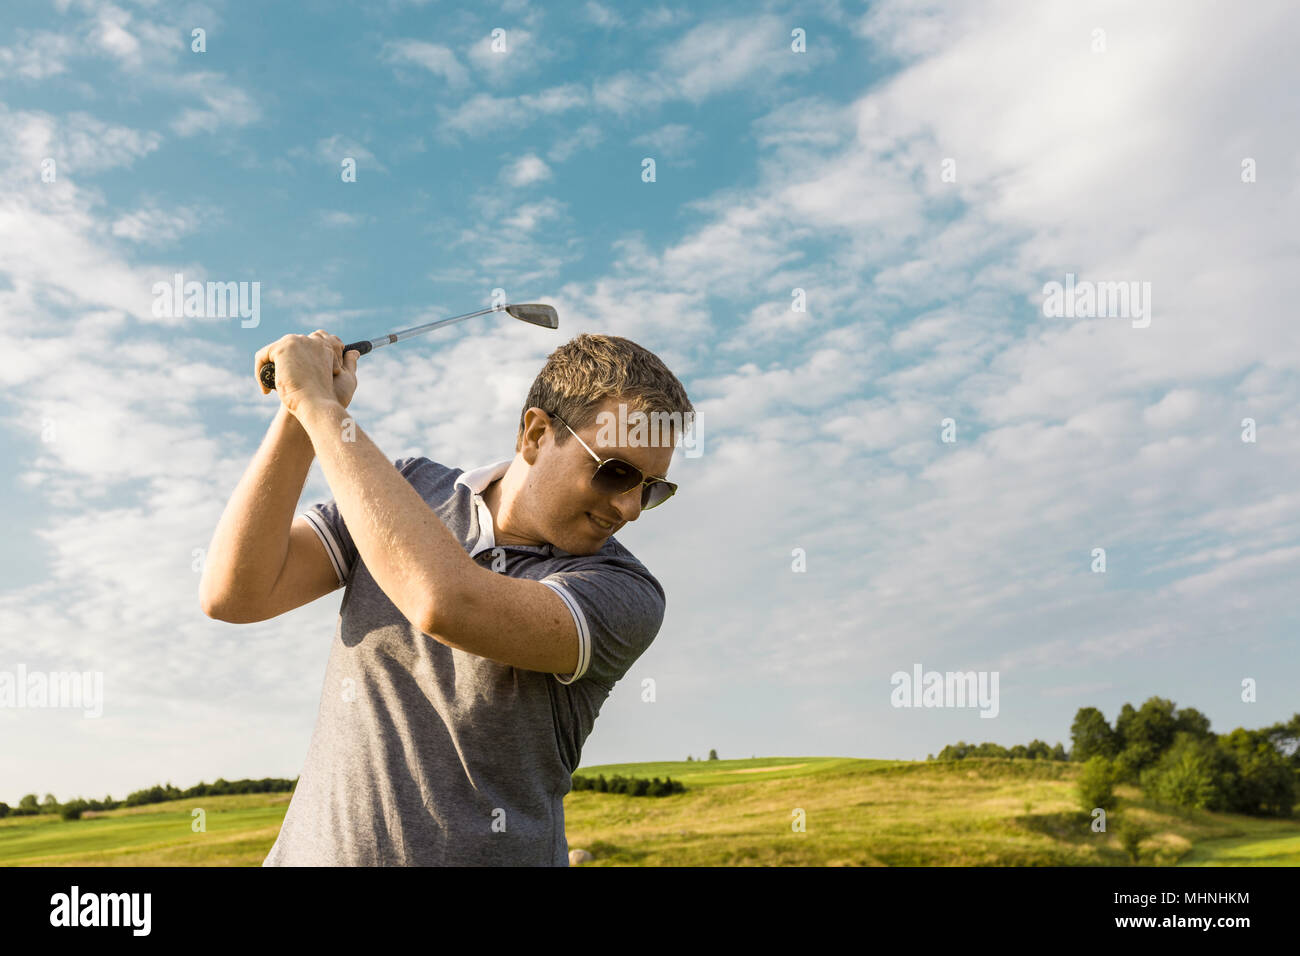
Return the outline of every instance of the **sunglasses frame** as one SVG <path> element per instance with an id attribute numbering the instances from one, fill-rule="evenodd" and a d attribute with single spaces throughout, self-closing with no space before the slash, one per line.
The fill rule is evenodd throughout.
<path id="1" fill-rule="evenodd" d="M 597 463 L 596 471 L 592 475 L 593 484 L 596 475 L 606 463 L 615 462 L 641 476 L 641 480 L 618 494 L 625 494 L 638 487 L 644 487 L 648 485 L 662 484 L 668 487 L 669 491 L 660 501 L 650 505 L 642 504 L 642 511 L 651 510 L 661 505 L 673 496 L 678 489 L 678 485 L 662 477 L 648 476 L 640 469 L 625 460 L 616 457 L 602 458 L 587 445 L 576 432 L 556 413 L 548 412 L 548 416 L 560 422 L 573 436 Z"/>

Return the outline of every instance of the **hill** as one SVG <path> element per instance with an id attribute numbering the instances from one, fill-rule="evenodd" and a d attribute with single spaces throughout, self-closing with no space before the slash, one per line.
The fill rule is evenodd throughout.
<path id="1" fill-rule="evenodd" d="M 1054 761 L 1007 759 L 911 762 L 829 757 L 776 757 L 744 760 L 623 764 L 580 767 L 578 775 L 670 776 L 685 783 L 688 792 L 659 798 L 577 791 L 565 797 L 566 829 L 570 846 L 595 853 L 594 865 L 693 866 L 764 865 L 800 866 L 851 865 L 1128 865 L 1115 833 L 1091 833 L 1090 818 L 1075 807 L 1074 784 L 1080 765 Z M 0 819 L 0 865 L 137 865 L 146 866 L 259 865 L 273 843 L 289 799 L 289 794 L 244 794 L 173 802 L 88 814 L 83 820 L 63 821 L 53 815 Z M 1143 863 L 1159 865 L 1300 865 L 1300 822 L 1194 811 L 1181 812 L 1152 803 L 1135 788 L 1120 787 L 1121 814 L 1140 820 L 1154 835 L 1142 844 Z M 207 832 L 191 832 L 191 811 L 205 809 Z M 792 831 L 795 809 L 805 812 L 806 832 Z"/>

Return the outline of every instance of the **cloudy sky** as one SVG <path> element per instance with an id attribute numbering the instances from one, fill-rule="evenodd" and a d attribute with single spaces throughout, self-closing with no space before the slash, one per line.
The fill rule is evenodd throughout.
<path id="1" fill-rule="evenodd" d="M 679 495 L 618 535 L 664 584 L 669 608 L 657 640 L 610 697 L 584 752 L 584 763 L 755 754 L 922 758 L 954 740 L 1067 741 L 1074 711 L 1163 696 L 1204 711 L 1219 732 L 1283 720 L 1300 706 L 1294 582 L 1300 570 L 1299 324 L 1300 96 L 1292 47 L 1300 19 L 1285 3 L 1253 3 L 1248 17 L 1204 3 L 877 3 L 573 5 L 308 2 L 289 4 L 19 0 L 0 12 L 0 473 L 7 508 L 0 567 L 0 671 L 102 671 L 104 712 L 0 708 L 0 799 L 116 795 L 161 781 L 297 775 L 307 749 L 342 591 L 261 625 L 224 625 L 199 612 L 196 559 L 278 406 L 252 380 L 253 353 L 282 334 L 325 328 L 348 341 L 488 305 L 493 291 L 558 307 L 557 334 L 489 317 L 362 359 L 354 415 L 391 459 L 415 454 L 467 469 L 511 455 L 521 401 L 550 349 L 584 330 L 627 336 L 658 353 L 684 382 L 698 410 L 703 454 L 673 460 Z M 892 673 L 923 669 L 999 673 L 999 711 L 891 706 Z M 260 319 L 155 315 L 153 287 L 179 273 L 187 280 L 260 282 Z M 1149 288 L 1147 322 L 1111 314 L 1047 315 L 1044 286 L 1067 278 Z M 302 503 L 331 497 L 315 466 Z"/>

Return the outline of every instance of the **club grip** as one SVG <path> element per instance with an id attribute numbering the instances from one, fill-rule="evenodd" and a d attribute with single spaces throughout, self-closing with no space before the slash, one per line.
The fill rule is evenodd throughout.
<path id="1" fill-rule="evenodd" d="M 275 378 L 274 363 L 268 362 L 263 365 L 259 372 L 259 377 L 262 384 L 269 390 L 275 390 Z M 360 355 L 365 355 L 373 349 L 370 341 L 362 341 L 345 345 L 343 351 L 344 357 L 348 351 L 358 351 Z"/>

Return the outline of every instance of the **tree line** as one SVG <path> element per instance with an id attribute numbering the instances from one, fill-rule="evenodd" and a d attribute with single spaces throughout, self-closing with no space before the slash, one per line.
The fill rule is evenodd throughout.
<path id="1" fill-rule="evenodd" d="M 1183 807 L 1264 816 L 1290 817 L 1300 791 L 1300 712 L 1288 720 L 1255 731 L 1239 727 L 1222 736 L 1210 730 L 1210 720 L 1194 708 L 1178 709 L 1172 700 L 1152 696 L 1137 710 L 1126 702 L 1112 726 L 1097 708 L 1080 708 L 1072 725 L 1072 760 L 1083 763 L 1093 792 L 1104 793 L 1116 783 L 1134 784 L 1156 801 Z"/>
<path id="2" fill-rule="evenodd" d="M 936 759 L 943 760 L 965 759 L 969 757 L 986 758 L 1037 759 L 1063 761 L 1068 760 L 1068 754 L 1061 742 L 1052 747 L 1040 740 L 1035 739 L 1028 745 L 1017 744 L 1009 748 L 988 741 L 977 745 L 960 741 L 955 745 L 946 745 Z M 935 755 L 927 755 L 927 760 L 936 760 Z"/>
<path id="3" fill-rule="evenodd" d="M 989 757 L 1067 760 L 1085 765 L 1081 786 L 1091 807 L 1113 805 L 1113 786 L 1132 783 L 1156 801 L 1177 806 L 1261 816 L 1290 816 L 1300 794 L 1300 712 L 1288 720 L 1255 731 L 1239 727 L 1222 736 L 1210 730 L 1210 719 L 1194 708 L 1178 708 L 1173 701 L 1153 695 L 1139 709 L 1125 702 L 1112 726 L 1097 707 L 1080 707 L 1071 726 L 1071 746 L 1068 753 L 1059 742 L 1054 748 L 1039 740 L 1009 748 L 993 743 L 969 744 L 962 742 L 944 747 L 937 759 L 946 760 Z"/>
<path id="4" fill-rule="evenodd" d="M 232 781 L 219 778 L 212 784 L 201 783 L 182 791 L 169 783 L 131 792 L 125 800 L 116 801 L 109 795 L 102 800 L 76 798 L 61 804 L 52 793 L 39 802 L 35 793 L 24 795 L 16 808 L 0 801 L 0 817 L 58 813 L 64 819 L 79 819 L 84 811 L 101 811 L 189 798 L 250 793 L 289 792 L 296 786 L 297 778 L 291 780 L 282 778 L 243 779 Z"/>
<path id="5" fill-rule="evenodd" d="M 620 793 L 632 796 L 665 796 L 686 791 L 685 786 L 679 781 L 674 781 L 669 777 L 662 781 L 657 776 L 652 779 L 629 777 L 616 775 L 607 780 L 602 773 L 596 778 L 572 776 L 572 791 L 591 790 L 604 793 Z"/>

